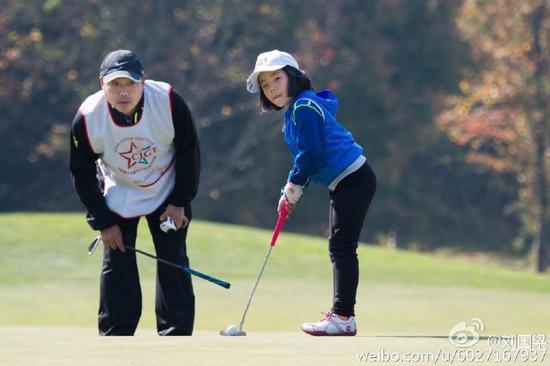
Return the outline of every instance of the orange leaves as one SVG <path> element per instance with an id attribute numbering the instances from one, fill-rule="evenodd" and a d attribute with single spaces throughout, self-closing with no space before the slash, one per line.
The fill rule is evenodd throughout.
<path id="1" fill-rule="evenodd" d="M 314 33 L 313 41 L 318 44 L 322 44 L 326 43 L 327 39 L 325 32 L 324 32 L 320 30 L 316 30 Z"/>
<path id="2" fill-rule="evenodd" d="M 550 80 L 547 68 L 550 54 L 548 50 L 549 20 L 546 9 L 550 4 L 547 0 L 531 1 L 500 1 L 496 7 L 496 2 L 467 0 L 457 21 L 465 39 L 469 42 L 481 68 L 476 75 L 460 82 L 458 86 L 463 95 L 447 99 L 447 109 L 437 118 L 438 126 L 444 130 L 451 141 L 466 148 L 465 162 L 485 167 L 500 175 L 511 173 L 515 175 L 518 186 L 516 201 L 522 221 L 523 229 L 536 237 L 543 238 L 542 229 L 548 210 L 547 168 L 550 156 L 544 152 L 550 150 L 548 136 L 550 117 L 548 110 L 548 87 Z M 544 271 L 546 264 L 542 264 L 541 253 L 535 240 L 532 250 L 537 258 L 537 270 Z"/>
<path id="3" fill-rule="evenodd" d="M 39 28 L 34 27 L 36 28 L 32 28 L 27 37 L 28 41 L 31 43 L 41 43 L 43 40 L 43 35 Z"/>
<path id="4" fill-rule="evenodd" d="M 18 48 L 14 48 L 16 47 L 8 49 L 4 52 L 5 59 L 9 61 L 13 61 L 18 60 L 21 56 L 21 50 Z"/>
<path id="5" fill-rule="evenodd" d="M 514 170 L 510 163 L 504 159 L 500 159 L 493 156 L 489 154 L 475 152 L 471 152 L 467 154 L 467 155 L 465 160 L 469 163 L 474 163 L 488 168 L 498 173 L 503 173 Z"/>
<path id="6" fill-rule="evenodd" d="M 463 95 L 446 98 L 446 108 L 437 119 L 438 126 L 446 132 L 450 140 L 469 149 L 467 162 L 488 167 L 497 172 L 503 172 L 510 168 L 518 173 L 528 168 L 517 162 L 528 162 L 533 154 L 533 146 L 528 128 L 529 120 L 532 116 L 531 106 L 528 101 L 533 98 L 532 82 L 535 68 L 532 58 L 533 39 L 528 15 L 536 7 L 536 2 L 498 2 L 481 1 L 465 0 L 462 6 L 457 21 L 463 37 L 468 41 L 482 68 L 477 74 L 460 81 L 458 87 Z"/>
<path id="7" fill-rule="evenodd" d="M 458 126 L 460 126 L 461 134 L 456 137 L 456 142 L 462 145 L 476 138 L 489 139 L 497 143 L 502 142 L 512 142 L 516 140 L 517 134 L 509 123 L 514 118 L 514 114 L 512 111 L 500 110 L 496 110 L 492 111 L 488 111 L 480 115 L 468 115 L 459 120 L 451 121 Z"/>
<path id="8" fill-rule="evenodd" d="M 468 150 L 465 160 L 468 163 L 480 165 L 490 169 L 497 173 L 518 172 L 523 168 L 521 163 L 525 157 L 520 155 L 526 153 L 521 147 L 521 140 L 524 136 L 524 131 L 519 130 L 510 122 L 517 118 L 513 110 L 499 109 L 473 115 L 467 114 L 460 117 L 449 113 L 443 115 L 439 120 L 439 126 L 447 132 L 449 139 L 458 145 L 467 146 Z"/>

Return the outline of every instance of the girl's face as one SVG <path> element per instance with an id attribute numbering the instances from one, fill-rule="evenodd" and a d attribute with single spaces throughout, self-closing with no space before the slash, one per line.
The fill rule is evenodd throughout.
<path id="1" fill-rule="evenodd" d="M 143 79 L 137 82 L 127 78 L 121 77 L 113 80 L 107 83 L 103 83 L 101 79 L 101 85 L 107 100 L 110 104 L 120 112 L 130 117 L 134 113 L 135 109 L 141 98 L 143 93 Z"/>
<path id="2" fill-rule="evenodd" d="M 259 74 L 258 79 L 261 88 L 264 94 L 269 101 L 278 107 L 282 108 L 287 106 L 293 100 L 288 95 L 288 75 L 281 69 L 273 71 L 263 72 Z"/>

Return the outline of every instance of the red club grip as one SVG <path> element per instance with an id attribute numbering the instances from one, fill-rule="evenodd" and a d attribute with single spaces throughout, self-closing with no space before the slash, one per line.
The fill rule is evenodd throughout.
<path id="1" fill-rule="evenodd" d="M 283 207 L 277 221 L 273 234 L 270 245 L 274 246 L 281 230 L 286 219 L 288 215 L 286 208 L 287 207 Z"/>

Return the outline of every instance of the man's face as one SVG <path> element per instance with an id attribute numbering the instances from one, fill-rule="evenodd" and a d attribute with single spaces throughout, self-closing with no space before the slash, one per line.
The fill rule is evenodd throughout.
<path id="1" fill-rule="evenodd" d="M 282 69 L 274 71 L 266 72 L 259 73 L 258 80 L 264 94 L 270 102 L 277 106 L 281 108 L 287 106 L 291 102 L 292 98 L 288 97 L 288 76 Z"/>
<path id="2" fill-rule="evenodd" d="M 135 109 L 141 98 L 143 93 L 143 88 L 144 82 L 143 77 L 138 83 L 129 78 L 119 77 L 107 83 L 103 83 L 103 79 L 100 79 L 101 86 L 109 103 L 120 112 L 130 117 L 135 111 Z"/>

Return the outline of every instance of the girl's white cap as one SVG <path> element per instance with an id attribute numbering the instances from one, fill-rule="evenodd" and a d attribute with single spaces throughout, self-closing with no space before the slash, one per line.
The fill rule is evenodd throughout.
<path id="1" fill-rule="evenodd" d="M 287 66 L 291 66 L 301 71 L 297 62 L 289 53 L 277 50 L 273 50 L 271 51 L 262 53 L 258 55 L 254 70 L 247 79 L 247 90 L 251 93 L 257 93 L 260 89 L 258 79 L 259 74 L 262 72 L 279 70 Z"/>

